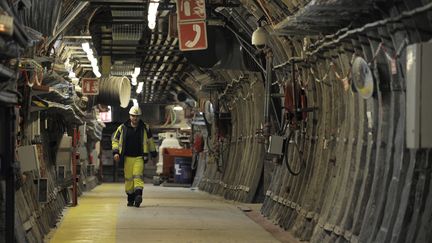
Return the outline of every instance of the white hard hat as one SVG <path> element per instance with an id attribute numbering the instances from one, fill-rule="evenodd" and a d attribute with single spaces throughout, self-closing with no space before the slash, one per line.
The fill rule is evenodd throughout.
<path id="1" fill-rule="evenodd" d="M 137 106 L 132 106 L 129 112 L 130 115 L 134 115 L 138 116 L 142 114 L 141 109 Z"/>

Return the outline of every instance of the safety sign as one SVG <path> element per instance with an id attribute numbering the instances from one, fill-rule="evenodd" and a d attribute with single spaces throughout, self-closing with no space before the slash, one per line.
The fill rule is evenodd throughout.
<path id="1" fill-rule="evenodd" d="M 179 44 L 179 49 L 182 51 L 187 51 L 200 50 L 207 49 L 207 42 L 206 17 L 205 0 L 177 0 L 177 16 Z"/>
<path id="2" fill-rule="evenodd" d="M 90 78 L 83 78 L 81 79 L 82 83 L 82 94 L 85 95 L 98 95 L 99 93 L 99 84 L 98 79 Z"/>
<path id="3" fill-rule="evenodd" d="M 204 21 L 197 22 L 191 22 L 179 23 L 179 47 L 181 51 L 200 50 L 207 49 L 207 44 L 206 25 Z"/>
<path id="4" fill-rule="evenodd" d="M 187 21 L 206 20 L 205 1 L 205 0 L 178 0 L 177 8 L 178 10 L 178 22 Z"/>

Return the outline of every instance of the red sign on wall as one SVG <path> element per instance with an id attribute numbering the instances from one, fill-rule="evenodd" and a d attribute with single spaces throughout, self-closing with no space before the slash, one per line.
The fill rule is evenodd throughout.
<path id="1" fill-rule="evenodd" d="M 187 22 L 178 24 L 179 28 L 179 47 L 181 51 L 200 50 L 207 49 L 207 41 L 206 24 L 203 20 L 198 22 Z"/>
<path id="2" fill-rule="evenodd" d="M 205 4 L 205 0 L 177 0 L 178 20 L 180 22 L 184 21 L 205 20 L 206 18 Z"/>
<path id="3" fill-rule="evenodd" d="M 80 81 L 82 81 L 82 91 L 83 95 L 95 95 L 99 94 L 99 81 L 98 79 L 90 78 L 84 78 Z"/>
<path id="4" fill-rule="evenodd" d="M 105 112 L 101 112 L 99 113 L 101 121 L 105 123 L 112 122 L 112 114 L 110 109 L 109 111 Z"/>

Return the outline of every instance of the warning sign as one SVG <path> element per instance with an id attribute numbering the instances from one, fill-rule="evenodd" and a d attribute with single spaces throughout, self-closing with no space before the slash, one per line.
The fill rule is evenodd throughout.
<path id="1" fill-rule="evenodd" d="M 205 20 L 206 18 L 205 4 L 205 0 L 178 0 L 177 3 L 178 16 L 178 20 L 179 22 L 188 21 Z"/>
<path id="2" fill-rule="evenodd" d="M 82 81 L 82 91 L 83 95 L 98 95 L 99 93 L 99 80 L 94 78 L 84 78 L 80 81 Z"/>

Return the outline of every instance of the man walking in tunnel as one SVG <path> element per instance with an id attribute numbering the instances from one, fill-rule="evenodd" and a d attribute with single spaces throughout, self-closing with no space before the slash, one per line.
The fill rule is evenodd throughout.
<path id="1" fill-rule="evenodd" d="M 125 190 L 127 194 L 128 200 L 127 206 L 132 206 L 139 207 L 142 201 L 142 194 L 144 185 L 143 178 L 143 174 L 144 164 L 148 162 L 149 156 L 156 157 L 157 155 L 155 144 L 152 138 L 152 135 L 148 125 L 139 119 L 142 113 L 140 108 L 138 106 L 134 106 L 129 110 L 130 119 L 128 120 L 117 128 L 112 137 L 112 148 L 115 162 L 124 162 Z"/>

